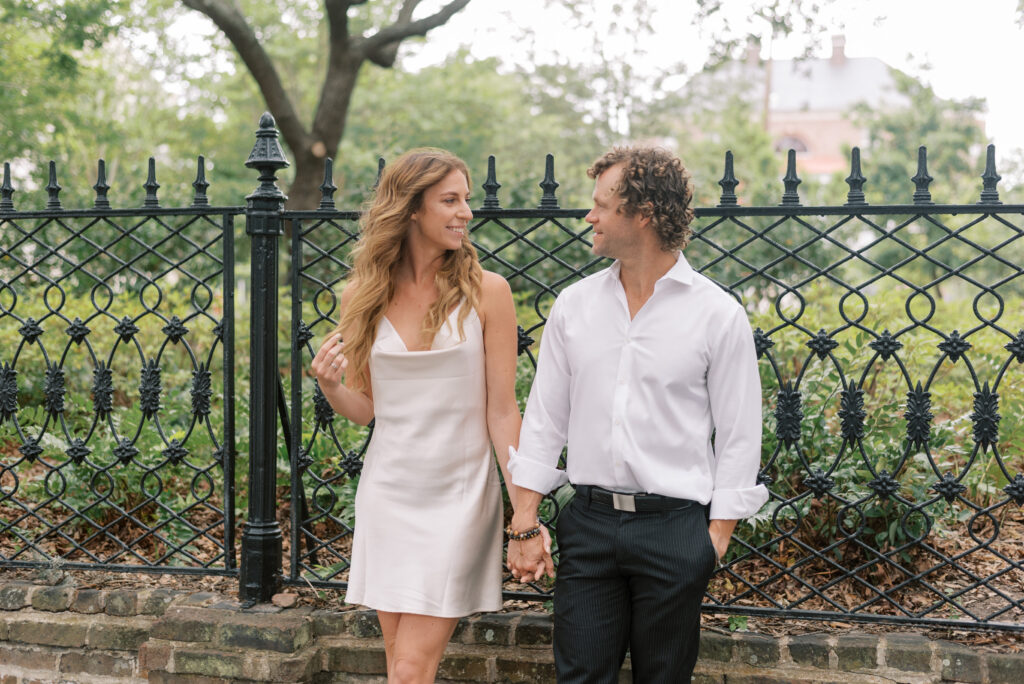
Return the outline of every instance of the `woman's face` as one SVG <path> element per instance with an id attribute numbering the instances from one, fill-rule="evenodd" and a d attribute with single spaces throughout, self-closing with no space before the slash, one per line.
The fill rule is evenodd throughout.
<path id="1" fill-rule="evenodd" d="M 468 231 L 468 224 L 473 215 L 468 203 L 469 199 L 469 190 L 466 176 L 459 169 L 454 169 L 446 176 L 424 192 L 421 205 L 411 216 L 412 222 L 411 232 L 423 239 L 426 244 L 435 245 L 445 250 L 460 249 Z"/>

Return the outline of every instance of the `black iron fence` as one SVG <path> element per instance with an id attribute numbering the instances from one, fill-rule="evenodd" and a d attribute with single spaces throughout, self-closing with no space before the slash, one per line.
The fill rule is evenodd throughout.
<path id="1" fill-rule="evenodd" d="M 235 410 L 234 405 L 234 220 L 239 208 L 208 206 L 203 158 L 199 159 L 192 206 L 172 209 L 160 207 L 152 159 L 143 209 L 111 209 L 103 161 L 99 162 L 94 208 L 72 211 L 61 207 L 55 164 L 50 163 L 47 205 L 43 211 L 15 210 L 9 164 L 5 164 L 0 197 L 0 565 L 9 566 L 59 565 L 206 574 L 235 572 L 234 515 Z"/>
<path id="2" fill-rule="evenodd" d="M 233 444 L 249 456 L 240 584 L 243 598 L 266 599 L 281 582 L 343 588 L 347 577 L 354 494 L 370 432 L 335 416 L 307 371 L 312 353 L 337 320 L 338 299 L 358 232 L 358 213 L 336 209 L 329 160 L 317 211 L 284 211 L 274 176 L 286 163 L 267 115 L 247 165 L 259 171 L 261 184 L 244 208 L 207 208 L 201 171 L 192 208 L 158 209 L 154 187 L 144 209 L 121 213 L 104 207 L 97 187 L 97 208 L 87 211 L 16 212 L 6 179 L 0 209 L 0 412 L 0 565 L 43 564 L 57 558 L 85 566 L 117 564 L 176 571 L 233 572 Z M 1024 630 L 1024 215 L 1024 205 L 1001 205 L 991 147 L 976 205 L 937 205 L 930 194 L 926 154 L 922 147 L 906 204 L 868 205 L 856 149 L 844 205 L 802 206 L 792 152 L 778 207 L 741 207 L 728 153 L 718 207 L 699 207 L 687 258 L 744 303 L 752 320 L 764 394 L 764 444 L 760 477 L 773 495 L 758 515 L 739 524 L 736 539 L 708 591 L 704 607 L 714 612 Z M 493 158 L 471 230 L 483 264 L 507 277 L 516 297 L 520 327 L 519 397 L 528 390 L 546 314 L 561 288 L 607 265 L 591 255 L 584 209 L 560 209 L 550 156 L 538 209 L 502 209 Z M 250 364 L 239 375 L 249 382 L 248 429 L 235 440 L 231 340 L 232 218 L 244 212 L 251 245 Z M 549 583 L 517 584 L 506 576 L 506 598 L 541 600 L 551 597 Z M 123 383 L 121 393 L 78 379 L 77 400 L 66 402 L 62 373 Z M 542 516 L 550 525 L 572 492 L 568 486 L 546 498 Z M 89 302 L 81 332 L 67 309 L 73 291 Z M 277 289 L 280 248 L 291 253 L 286 281 Z M 122 320 L 138 328 L 161 326 L 146 342 Z M 187 362 L 171 382 L 174 352 Z M 223 395 L 210 402 L 211 386 L 223 387 Z M 181 311 L 171 314 L 172 291 Z"/>

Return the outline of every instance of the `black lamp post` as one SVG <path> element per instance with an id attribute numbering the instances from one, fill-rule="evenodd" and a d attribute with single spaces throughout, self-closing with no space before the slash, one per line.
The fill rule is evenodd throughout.
<path id="1" fill-rule="evenodd" d="M 282 568 L 282 533 L 276 514 L 277 405 L 276 401 L 278 362 L 278 263 L 279 239 L 283 232 L 281 213 L 286 197 L 276 185 L 276 171 L 289 165 L 279 142 L 274 117 L 265 112 L 260 119 L 256 143 L 245 165 L 259 171 L 260 186 L 247 197 L 246 230 L 251 240 L 251 289 L 250 348 L 251 358 L 249 477 L 249 509 L 241 540 L 240 598 L 249 603 L 269 601 L 280 585 Z"/>

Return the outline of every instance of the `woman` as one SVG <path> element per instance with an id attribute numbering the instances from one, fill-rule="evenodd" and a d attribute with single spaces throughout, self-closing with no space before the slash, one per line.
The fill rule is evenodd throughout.
<path id="1" fill-rule="evenodd" d="M 426 148 L 409 151 L 384 170 L 369 210 L 365 211 L 351 279 L 341 298 L 340 324 L 320 349 L 311 365 L 322 391 L 337 412 L 361 425 L 376 419 L 355 499 L 356 523 L 346 601 L 376 608 L 384 637 L 389 682 L 431 682 L 459 616 L 501 608 L 501 490 L 491 454 L 492 443 L 504 473 L 510 446 L 517 446 L 521 418 L 514 394 L 517 338 L 514 306 L 509 286 L 501 276 L 481 269 L 469 237 L 469 173 L 464 161 L 442 150 Z"/>

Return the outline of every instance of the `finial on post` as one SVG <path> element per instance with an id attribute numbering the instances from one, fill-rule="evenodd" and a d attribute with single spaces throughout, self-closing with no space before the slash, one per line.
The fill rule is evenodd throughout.
<path id="1" fill-rule="evenodd" d="M 319 206 L 319 210 L 335 210 L 335 204 L 332 196 L 336 192 L 337 188 L 333 182 L 333 162 L 332 158 L 328 157 L 324 159 L 324 170 L 323 181 L 319 188 L 321 192 L 321 200 Z"/>
<path id="2" fill-rule="evenodd" d="M 192 206 L 207 206 L 209 202 L 206 192 L 210 184 L 206 181 L 205 174 L 205 156 L 199 155 L 197 161 L 197 172 L 196 179 L 192 184 L 194 191 Z"/>
<path id="3" fill-rule="evenodd" d="M 539 185 L 544 190 L 539 207 L 543 209 L 555 209 L 559 208 L 558 200 L 555 194 L 556 189 L 560 186 L 556 181 L 554 175 L 554 156 L 551 154 L 546 154 L 545 177 Z"/>
<path id="4" fill-rule="evenodd" d="M 146 191 L 144 203 L 144 207 L 159 207 L 159 202 L 157 195 L 157 191 L 160 186 L 156 181 L 155 162 L 154 158 L 150 157 L 148 161 L 148 176 L 146 182 L 142 185 Z"/>
<path id="5" fill-rule="evenodd" d="M 59 194 L 62 188 L 57 181 L 56 164 L 52 159 L 49 163 L 49 181 L 46 187 L 48 198 L 46 206 L 46 210 L 59 210 L 63 208 L 59 199 Z"/>
<path id="6" fill-rule="evenodd" d="M 94 201 L 94 207 L 102 209 L 110 208 L 110 203 L 107 195 L 110 188 L 106 179 L 105 159 L 98 159 L 97 170 L 97 181 L 93 188 L 96 194 Z"/>
<path id="7" fill-rule="evenodd" d="M 725 165 L 723 177 L 718 182 L 722 189 L 718 207 L 736 206 L 738 201 L 735 190 L 739 183 L 734 174 L 734 167 L 733 152 L 730 150 L 725 152 Z"/>
<path id="8" fill-rule="evenodd" d="M 927 165 L 927 150 L 925 146 L 920 146 L 918 152 L 918 159 L 917 172 L 911 179 L 915 184 L 915 191 L 913 195 L 913 203 L 916 205 L 930 205 L 935 203 L 932 200 L 929 188 L 930 183 L 935 179 L 928 174 Z"/>
<path id="9" fill-rule="evenodd" d="M 797 175 L 796 168 L 796 153 L 794 149 L 789 149 L 787 157 L 787 172 L 783 179 L 784 185 L 784 192 L 780 206 L 796 206 L 800 205 L 800 198 L 797 189 L 798 185 L 802 182 Z"/>
<path id="10" fill-rule="evenodd" d="M 982 176 L 983 182 L 983 187 L 978 204 L 1003 204 L 1000 200 L 997 185 L 1001 177 L 996 171 L 995 152 L 995 146 L 991 143 L 987 148 L 985 171 Z"/>
<path id="11" fill-rule="evenodd" d="M 845 180 L 849 187 L 846 206 L 867 206 L 863 187 L 867 179 L 862 175 L 861 170 L 860 152 L 859 147 L 853 147 L 851 155 L 851 173 Z"/>
<path id="12" fill-rule="evenodd" d="M 287 199 L 276 185 L 276 171 L 290 165 L 278 140 L 279 135 L 273 116 L 268 112 L 264 112 L 259 121 L 259 128 L 256 134 L 257 140 L 245 164 L 249 168 L 255 169 L 260 172 L 259 180 L 261 184 L 247 199 L 271 199 L 282 200 Z"/>
<path id="13" fill-rule="evenodd" d="M 10 166 L 9 162 L 4 162 L 3 181 L 0 186 L 0 211 L 14 211 L 14 206 L 12 198 L 15 191 L 11 183 L 10 170 Z"/>
<path id="14" fill-rule="evenodd" d="M 490 155 L 488 158 L 487 176 L 482 186 L 485 191 L 485 197 L 483 203 L 483 208 L 488 209 L 496 209 L 501 207 L 496 193 L 501 186 L 496 179 L 496 161 L 494 156 Z"/>

